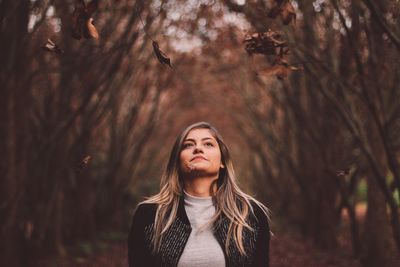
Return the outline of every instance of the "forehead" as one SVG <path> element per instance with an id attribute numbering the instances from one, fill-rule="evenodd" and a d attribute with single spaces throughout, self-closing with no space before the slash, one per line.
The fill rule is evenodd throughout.
<path id="1" fill-rule="evenodd" d="M 210 138 L 215 140 L 215 139 L 210 130 L 206 129 L 194 129 L 190 131 L 186 137 L 185 140 L 189 139 L 200 140 L 206 138 Z"/>

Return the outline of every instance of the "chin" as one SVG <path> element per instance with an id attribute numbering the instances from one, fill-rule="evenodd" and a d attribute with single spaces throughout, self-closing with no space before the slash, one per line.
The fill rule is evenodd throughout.
<path id="1" fill-rule="evenodd" d="M 208 176 L 208 175 L 210 176 L 218 174 L 218 169 L 217 171 L 211 170 L 207 168 L 201 168 L 200 166 L 198 167 L 196 166 L 194 170 L 191 173 L 191 174 L 195 174 L 200 176 L 200 175 L 204 176 Z"/>

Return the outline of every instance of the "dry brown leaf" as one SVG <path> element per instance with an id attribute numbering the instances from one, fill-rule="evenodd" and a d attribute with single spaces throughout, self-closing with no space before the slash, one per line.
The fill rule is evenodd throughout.
<path id="1" fill-rule="evenodd" d="M 96 39 L 100 38 L 99 37 L 99 35 L 93 23 L 93 19 L 91 17 L 87 22 L 88 35 L 93 38 Z"/>
<path id="2" fill-rule="evenodd" d="M 262 75 L 269 76 L 275 76 L 279 79 L 281 80 L 288 76 L 288 72 L 289 74 L 289 69 L 283 65 L 273 65 L 269 67 L 264 69 L 260 72 Z"/>
<path id="3" fill-rule="evenodd" d="M 28 220 L 25 224 L 25 238 L 26 240 L 30 240 L 31 239 L 34 228 L 34 226 L 33 222 Z"/>
<path id="4" fill-rule="evenodd" d="M 157 42 L 155 41 L 154 40 L 152 44 L 153 46 L 153 50 L 157 58 L 161 64 L 167 65 L 171 68 L 172 68 L 171 64 L 171 60 L 161 51 Z"/>
<path id="5" fill-rule="evenodd" d="M 84 157 L 79 164 L 79 165 L 77 169 L 78 172 L 80 172 L 87 167 L 87 166 L 91 160 L 92 158 L 92 156 L 88 155 Z"/>
<path id="6" fill-rule="evenodd" d="M 337 170 L 336 173 L 337 176 L 345 176 L 349 174 L 350 173 L 350 169 L 348 168 L 347 168 L 343 170 Z"/>
<path id="7" fill-rule="evenodd" d="M 41 48 L 45 50 L 45 51 L 52 52 L 58 54 L 63 54 L 64 52 L 63 50 L 58 47 L 59 46 L 55 44 L 51 39 L 47 39 L 47 43 Z"/>
<path id="8" fill-rule="evenodd" d="M 270 30 L 272 29 L 267 29 L 269 30 L 264 34 L 269 38 L 269 40 L 273 42 L 275 47 L 285 47 L 287 46 L 286 41 L 282 40 L 278 40 L 282 38 L 282 35 L 280 33 Z"/>
<path id="9" fill-rule="evenodd" d="M 293 5 L 288 1 L 286 1 L 286 2 L 281 9 L 280 16 L 283 23 L 283 24 L 288 25 L 292 20 L 295 25 L 296 19 L 296 14 Z"/>
<path id="10" fill-rule="evenodd" d="M 294 8 L 290 1 L 291 0 L 274 0 L 274 5 L 271 9 L 268 14 L 268 18 L 269 17 L 274 19 L 279 15 L 283 24 L 288 25 L 292 20 L 295 24 L 296 16 L 295 10 Z"/>
<path id="11" fill-rule="evenodd" d="M 92 0 L 87 6 L 83 0 L 75 0 L 75 8 L 71 20 L 71 31 L 72 37 L 79 40 L 83 37 L 88 39 L 93 38 L 98 39 L 99 35 L 94 25 L 93 24 L 93 20 L 92 16 L 98 7 L 98 0 Z"/>
<path id="12" fill-rule="evenodd" d="M 284 40 L 282 40 L 282 36 L 280 33 L 273 31 L 269 29 L 267 32 L 259 33 L 255 33 L 246 35 L 244 41 L 246 44 L 245 49 L 249 55 L 256 54 L 273 55 L 277 55 L 277 48 L 281 49 L 287 47 L 287 42 Z"/>
<path id="13" fill-rule="evenodd" d="M 266 68 L 259 72 L 263 75 L 268 76 L 275 76 L 279 79 L 282 80 L 287 77 L 290 72 L 302 70 L 302 66 L 297 66 L 291 65 L 286 61 L 288 60 L 278 57 L 277 59 L 272 66 Z"/>

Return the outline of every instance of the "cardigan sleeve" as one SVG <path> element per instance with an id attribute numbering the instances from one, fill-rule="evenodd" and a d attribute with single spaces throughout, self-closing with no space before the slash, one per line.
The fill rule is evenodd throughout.
<path id="1" fill-rule="evenodd" d="M 142 204 L 137 206 L 132 221 L 128 237 L 128 257 L 129 267 L 153 266 L 151 253 L 146 244 L 144 238 L 144 228 L 145 224 L 144 222 L 147 215 L 146 213 L 145 206 Z"/>
<path id="2" fill-rule="evenodd" d="M 267 217 L 261 209 L 260 207 L 256 206 L 255 209 L 255 214 L 258 221 L 259 229 L 258 238 L 257 236 L 255 255 L 253 267 L 269 267 L 269 252 L 270 234 L 270 230 L 269 221 Z"/>

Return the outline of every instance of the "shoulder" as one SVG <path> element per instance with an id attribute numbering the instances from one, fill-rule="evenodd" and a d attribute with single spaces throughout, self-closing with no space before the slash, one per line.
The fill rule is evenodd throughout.
<path id="1" fill-rule="evenodd" d="M 154 222 L 154 219 L 156 214 L 157 208 L 157 204 L 153 203 L 148 203 L 140 202 L 142 203 L 137 204 L 133 216 L 133 221 L 137 223 L 144 224 L 150 224 Z"/>
<path id="2" fill-rule="evenodd" d="M 135 214 L 138 213 L 142 215 L 149 214 L 156 212 L 157 208 L 158 205 L 156 203 L 152 203 L 140 202 L 141 203 L 137 204 L 135 211 Z"/>
<path id="3" fill-rule="evenodd" d="M 250 213 L 252 213 L 253 217 L 254 218 L 255 218 L 257 224 L 265 227 L 269 229 L 270 228 L 269 226 L 270 222 L 269 211 L 267 207 L 265 205 L 258 201 L 250 200 L 250 202 L 252 210 Z"/>

